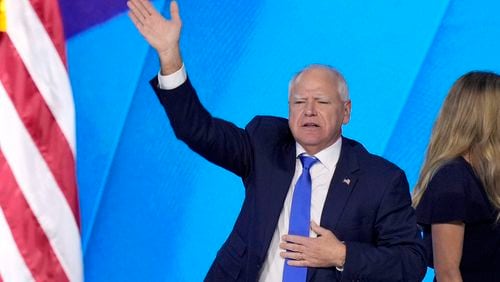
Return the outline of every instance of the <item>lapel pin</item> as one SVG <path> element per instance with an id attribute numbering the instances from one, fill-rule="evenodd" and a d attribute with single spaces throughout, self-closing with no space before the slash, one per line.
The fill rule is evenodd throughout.
<path id="1" fill-rule="evenodd" d="M 351 180 L 348 178 L 344 178 L 343 180 L 343 184 L 344 183 L 348 185 L 350 185 Z"/>

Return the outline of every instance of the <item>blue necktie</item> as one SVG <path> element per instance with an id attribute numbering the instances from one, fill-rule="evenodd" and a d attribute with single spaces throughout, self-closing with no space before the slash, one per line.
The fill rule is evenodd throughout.
<path id="1" fill-rule="evenodd" d="M 303 169 L 302 173 L 297 181 L 293 195 L 291 208 L 288 234 L 304 236 L 309 236 L 310 222 L 311 190 L 312 189 L 311 182 L 311 178 L 309 170 L 312 165 L 318 161 L 316 158 L 303 155 L 298 156 L 302 163 Z M 285 261 L 283 276 L 283 282 L 302 282 L 306 281 L 307 271 L 307 267 L 297 267 L 288 265 L 286 259 Z"/>

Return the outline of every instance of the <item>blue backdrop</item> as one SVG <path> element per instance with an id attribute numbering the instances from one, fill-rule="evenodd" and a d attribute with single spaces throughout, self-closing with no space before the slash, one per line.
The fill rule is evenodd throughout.
<path id="1" fill-rule="evenodd" d="M 229 0 L 209 1 L 179 0 L 184 27 L 181 44 L 187 70 L 205 105 L 214 114 L 243 126 L 256 114 L 287 116 L 287 84 L 293 73 L 310 63 L 326 63 L 337 67 L 344 73 L 349 84 L 353 107 L 351 123 L 344 128 L 344 135 L 361 141 L 368 149 L 393 161 L 406 171 L 411 185 L 415 184 L 433 122 L 448 88 L 458 76 L 472 69 L 500 71 L 500 33 L 499 0 L 354 1 L 350 0 L 321 1 L 275 0 L 233 1 Z M 227 236 L 238 213 L 243 195 L 243 186 L 237 177 L 201 159 L 175 138 L 163 112 L 147 81 L 158 72 L 158 60 L 127 18 L 125 0 L 60 0 L 68 41 L 68 63 L 76 103 L 78 174 L 82 220 L 82 235 L 86 281 L 201 281 L 218 249 Z M 168 15 L 168 1 L 153 1 L 157 8 Z"/>

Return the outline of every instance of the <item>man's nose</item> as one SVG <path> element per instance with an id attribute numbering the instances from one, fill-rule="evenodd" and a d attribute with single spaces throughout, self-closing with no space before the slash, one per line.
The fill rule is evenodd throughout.
<path id="1" fill-rule="evenodd" d="M 315 103 L 313 102 L 307 102 L 306 104 L 305 115 L 308 116 L 315 116 L 316 114 Z"/>

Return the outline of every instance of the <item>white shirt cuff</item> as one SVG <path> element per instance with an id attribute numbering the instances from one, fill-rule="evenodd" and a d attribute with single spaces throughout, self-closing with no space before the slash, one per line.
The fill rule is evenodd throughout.
<path id="1" fill-rule="evenodd" d="M 187 80 L 187 76 L 184 64 L 183 63 L 180 69 L 173 73 L 168 75 L 161 75 L 161 71 L 158 72 L 158 86 L 160 89 L 167 90 L 175 89 L 181 85 Z"/>
<path id="2" fill-rule="evenodd" d="M 345 260 L 344 261 L 344 265 L 341 267 L 336 267 L 336 269 L 340 272 L 342 272 L 344 270 Z M 345 242 L 343 241 L 340 242 L 345 245 Z"/>

